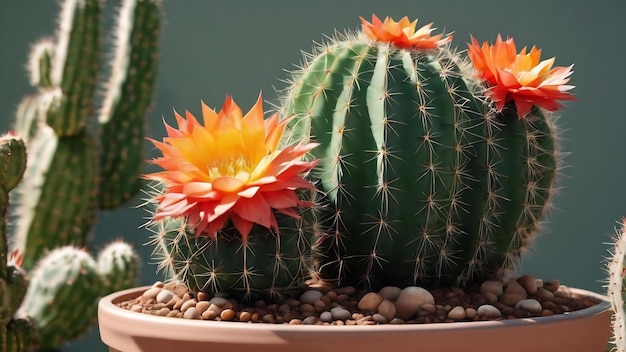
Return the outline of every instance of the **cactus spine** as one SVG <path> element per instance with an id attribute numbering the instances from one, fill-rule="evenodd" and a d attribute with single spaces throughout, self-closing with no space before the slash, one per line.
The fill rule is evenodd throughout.
<path id="1" fill-rule="evenodd" d="M 532 240 L 538 223 L 548 207 L 558 160 L 552 116 L 536 108 L 525 118 L 519 121 L 510 105 L 498 113 L 484 94 L 485 87 L 476 78 L 470 64 L 446 45 L 430 50 L 400 48 L 388 43 L 372 41 L 360 33 L 332 41 L 309 56 L 303 68 L 295 73 L 282 105 L 282 116 L 296 116 L 289 126 L 292 133 L 288 141 L 315 141 L 321 145 L 310 153 L 321 160 L 313 174 L 323 195 L 321 219 L 312 222 L 321 237 L 319 250 L 321 257 L 319 266 L 322 276 L 343 284 L 352 284 L 371 288 L 385 285 L 438 284 L 460 284 L 504 276 L 518 263 L 521 254 Z"/>
<path id="2" fill-rule="evenodd" d="M 0 211 L 2 218 L 0 225 L 0 350 L 8 352 L 24 352 L 32 343 L 33 328 L 29 317 L 13 318 L 26 292 L 27 282 L 25 274 L 19 266 L 19 259 L 13 257 L 9 264 L 6 220 L 6 215 L 9 204 L 9 192 L 16 187 L 22 178 L 26 167 L 26 155 L 25 146 L 22 140 L 12 135 L 5 135 L 0 138 Z"/>
<path id="3" fill-rule="evenodd" d="M 608 268 L 609 278 L 607 290 L 613 312 L 612 323 L 613 337 L 611 342 L 615 345 L 611 352 L 622 352 L 626 351 L 626 307 L 623 305 L 626 300 L 626 263 L 625 259 L 626 255 L 626 219 L 624 219 L 620 228 L 617 232 L 614 242 L 614 247 L 608 262 Z"/>
<path id="4" fill-rule="evenodd" d="M 116 39 L 110 73 L 111 77 L 101 100 L 97 93 L 103 53 L 101 46 L 102 0 L 63 0 L 61 7 L 58 31 L 54 38 L 41 40 L 34 45 L 29 60 L 30 81 L 37 89 L 37 94 L 24 99 L 18 108 L 15 127 L 18 134 L 26 141 L 30 155 L 23 182 L 16 191 L 17 205 L 11 212 L 14 218 L 13 246 L 24 256 L 23 268 L 32 271 L 28 294 L 20 311 L 21 316 L 32 316 L 36 327 L 42 331 L 38 335 L 37 346 L 54 347 L 87 329 L 95 317 L 96 300 L 100 295 L 134 285 L 138 274 L 137 256 L 131 248 L 122 253 L 108 247 L 103 250 L 101 257 L 121 255 L 117 258 L 103 259 L 102 272 L 98 271 L 94 259 L 85 252 L 98 209 L 107 209 L 117 207 L 136 193 L 139 183 L 138 175 L 141 165 L 143 124 L 152 99 L 157 67 L 157 47 L 161 10 L 160 0 L 122 0 L 113 35 Z M 57 309 L 73 310 L 78 318 L 69 319 Z M 54 282 L 38 282 L 51 274 L 59 275 Z M 82 292 L 82 296 L 72 296 L 67 293 L 72 289 Z M 86 274 L 90 279 L 81 287 L 83 281 Z M 119 267 L 120 260 L 129 266 Z M 110 244 L 115 248 L 120 248 L 119 244 Z"/>

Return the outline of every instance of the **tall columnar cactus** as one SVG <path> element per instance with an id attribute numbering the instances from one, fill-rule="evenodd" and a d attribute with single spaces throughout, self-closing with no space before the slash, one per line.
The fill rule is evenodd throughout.
<path id="1" fill-rule="evenodd" d="M 533 238 L 542 217 L 549 207 L 559 160 L 554 119 L 549 111 L 558 108 L 553 99 L 569 99 L 563 88 L 559 95 L 537 94 L 518 85 L 512 88 L 491 82 L 487 70 L 480 70 L 480 63 L 493 59 L 488 47 L 469 46 L 473 66 L 448 46 L 452 36 L 431 35 L 430 24 L 415 31 L 415 23 L 403 18 L 399 23 L 388 18 L 383 22 L 374 16 L 372 23 L 363 20 L 363 31 L 333 40 L 308 57 L 301 70 L 295 73 L 282 105 L 282 116 L 290 116 L 288 143 L 320 143 L 310 154 L 321 161 L 312 174 L 322 194 L 322 216 L 308 223 L 319 235 L 320 269 L 322 276 L 339 283 L 373 287 L 385 285 L 434 284 L 461 284 L 504 276 L 515 266 Z M 503 69 L 497 76 L 517 80 L 515 69 L 524 70 L 538 58 L 534 49 L 524 64 L 513 64 L 517 54 L 513 43 L 499 41 L 493 50 L 500 50 L 500 61 L 486 67 Z M 567 82 L 565 68 L 558 76 Z M 549 73 L 541 71 L 541 80 Z"/>
<path id="2" fill-rule="evenodd" d="M 245 299 L 260 297 L 273 298 L 301 283 L 308 267 L 306 263 L 311 245 L 311 233 L 300 232 L 298 207 L 305 210 L 308 204 L 299 199 L 296 189 L 314 187 L 299 175 L 314 167 L 315 162 L 303 162 L 299 158 L 316 145 L 310 144 L 277 148 L 287 121 L 278 122 L 278 114 L 264 121 L 261 97 L 245 116 L 229 96 L 219 114 L 203 105 L 202 110 L 204 126 L 189 112 L 185 119 L 176 113 L 178 128 L 167 126 L 168 136 L 161 142 L 153 142 L 164 155 L 153 162 L 165 170 L 145 176 L 158 183 L 152 201 L 152 227 L 155 232 L 155 255 L 163 269 L 173 278 L 183 281 L 191 290 L 212 293 L 222 292 Z"/>
<path id="3" fill-rule="evenodd" d="M 12 135 L 5 135 L 0 138 L 0 214 L 2 218 L 0 225 L 0 351 L 13 352 L 25 351 L 32 343 L 33 328 L 29 318 L 15 319 L 14 315 L 19 307 L 26 292 L 27 284 L 26 276 L 19 264 L 19 253 L 14 253 L 13 257 L 8 259 L 8 247 L 6 221 L 6 215 L 9 203 L 9 192 L 16 187 L 22 178 L 26 165 L 26 157 L 25 146 L 22 140 Z"/>
<path id="4" fill-rule="evenodd" d="M 622 352 L 626 351 L 626 308 L 624 304 L 626 298 L 626 219 L 623 219 L 621 228 L 617 232 L 614 243 L 614 247 L 611 252 L 611 257 L 609 258 L 608 267 L 609 278 L 607 290 L 613 312 L 612 324 L 613 334 L 612 342 L 615 348 L 611 351 L 618 352 Z"/>
<path id="5" fill-rule="evenodd" d="M 32 270 L 28 294 L 20 311 L 20 316 L 32 316 L 39 331 L 37 346 L 53 347 L 87 329 L 95 317 L 97 297 L 133 284 L 137 279 L 138 257 L 131 248 L 120 253 L 118 243 L 104 249 L 100 256 L 104 260 L 100 271 L 85 249 L 87 245 L 98 209 L 114 208 L 131 198 L 139 189 L 139 171 L 142 166 L 142 143 L 145 118 L 151 103 L 155 83 L 161 4 L 160 0 L 121 0 L 115 28 L 109 36 L 115 39 L 112 56 L 102 52 L 102 0 L 64 0 L 61 6 L 58 30 L 54 37 L 41 40 L 34 45 L 29 60 L 30 82 L 38 89 L 36 94 L 25 98 L 17 110 L 15 130 L 26 142 L 29 155 L 24 181 L 16 191 L 17 205 L 12 212 L 14 228 L 13 248 L 23 255 L 23 269 Z M 102 90 L 98 75 L 102 71 L 103 57 L 111 59 L 108 72 L 110 77 Z M 80 287 L 88 262 L 92 263 L 89 272 L 95 273 L 87 284 Z M 59 311 L 70 306 L 79 319 L 72 318 Z M 80 295 L 68 294 L 68 290 L 80 292 Z M 50 273 L 55 273 L 55 280 L 50 282 Z M 98 278 L 98 284 L 92 284 L 93 276 Z M 121 265 L 132 270 L 121 270 Z"/>

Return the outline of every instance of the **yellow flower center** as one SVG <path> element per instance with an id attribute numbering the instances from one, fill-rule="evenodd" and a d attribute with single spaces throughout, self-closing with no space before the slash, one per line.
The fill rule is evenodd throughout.
<path id="1" fill-rule="evenodd" d="M 209 179 L 214 180 L 217 178 L 226 176 L 235 178 L 243 182 L 247 182 L 249 179 L 254 166 L 249 159 L 241 155 L 215 161 L 207 166 L 207 172 Z"/>

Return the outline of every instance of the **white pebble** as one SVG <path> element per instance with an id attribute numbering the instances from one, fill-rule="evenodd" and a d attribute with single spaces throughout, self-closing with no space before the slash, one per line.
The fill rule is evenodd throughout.
<path id="1" fill-rule="evenodd" d="M 514 307 L 514 309 L 521 309 L 533 314 L 540 314 L 543 309 L 543 308 L 540 303 L 540 302 L 535 299 L 523 299 L 518 302 Z"/>
<path id="2" fill-rule="evenodd" d="M 303 303 L 313 304 L 323 296 L 323 292 L 316 290 L 307 290 L 302 294 L 300 298 L 300 302 Z"/>
<path id="3" fill-rule="evenodd" d="M 330 312 L 333 319 L 336 320 L 340 320 L 344 321 L 351 318 L 351 313 L 347 310 L 341 307 L 333 307 Z"/>
<path id="4" fill-rule="evenodd" d="M 447 318 L 457 321 L 462 320 L 466 318 L 466 312 L 464 307 L 460 306 L 455 306 L 454 308 L 450 310 L 447 316 Z"/>
<path id="5" fill-rule="evenodd" d="M 423 304 L 435 304 L 435 300 L 431 293 L 421 287 L 409 286 L 402 290 L 396 301 L 396 317 L 405 320 L 411 319 L 418 311 Z"/>
<path id="6" fill-rule="evenodd" d="M 486 304 L 479 307 L 478 306 L 477 313 L 478 315 L 487 317 L 488 318 L 498 318 L 502 316 L 502 313 L 495 306 Z"/>
<path id="7" fill-rule="evenodd" d="M 164 289 L 160 291 L 156 297 L 157 304 L 158 303 L 162 303 L 166 304 L 169 303 L 174 296 L 174 293 L 168 290 Z"/>

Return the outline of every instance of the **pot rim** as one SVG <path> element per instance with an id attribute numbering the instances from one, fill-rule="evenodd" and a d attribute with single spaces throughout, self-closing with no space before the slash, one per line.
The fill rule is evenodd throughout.
<path id="1" fill-rule="evenodd" d="M 266 331 L 286 333 L 305 333 L 303 332 L 354 334 L 363 333 L 418 330 L 425 331 L 433 331 L 461 329 L 493 329 L 509 327 L 559 323 L 565 320 L 573 320 L 601 314 L 611 307 L 607 296 L 595 292 L 577 288 L 568 287 L 574 296 L 586 296 L 598 299 L 601 302 L 593 306 L 575 311 L 543 317 L 539 317 L 484 321 L 420 324 L 391 324 L 369 325 L 344 325 L 337 328 L 321 325 L 302 325 L 230 322 L 166 317 L 134 312 L 118 307 L 115 303 L 134 298 L 152 286 L 141 286 L 112 293 L 100 299 L 98 306 L 99 321 L 102 316 L 117 316 L 124 319 L 134 321 L 139 329 L 147 324 L 154 326 L 170 326 L 174 325 L 178 328 L 194 329 L 210 327 L 214 329 L 225 328 L 231 329 L 236 327 L 244 332 L 249 331 L 255 331 L 259 332 Z"/>

